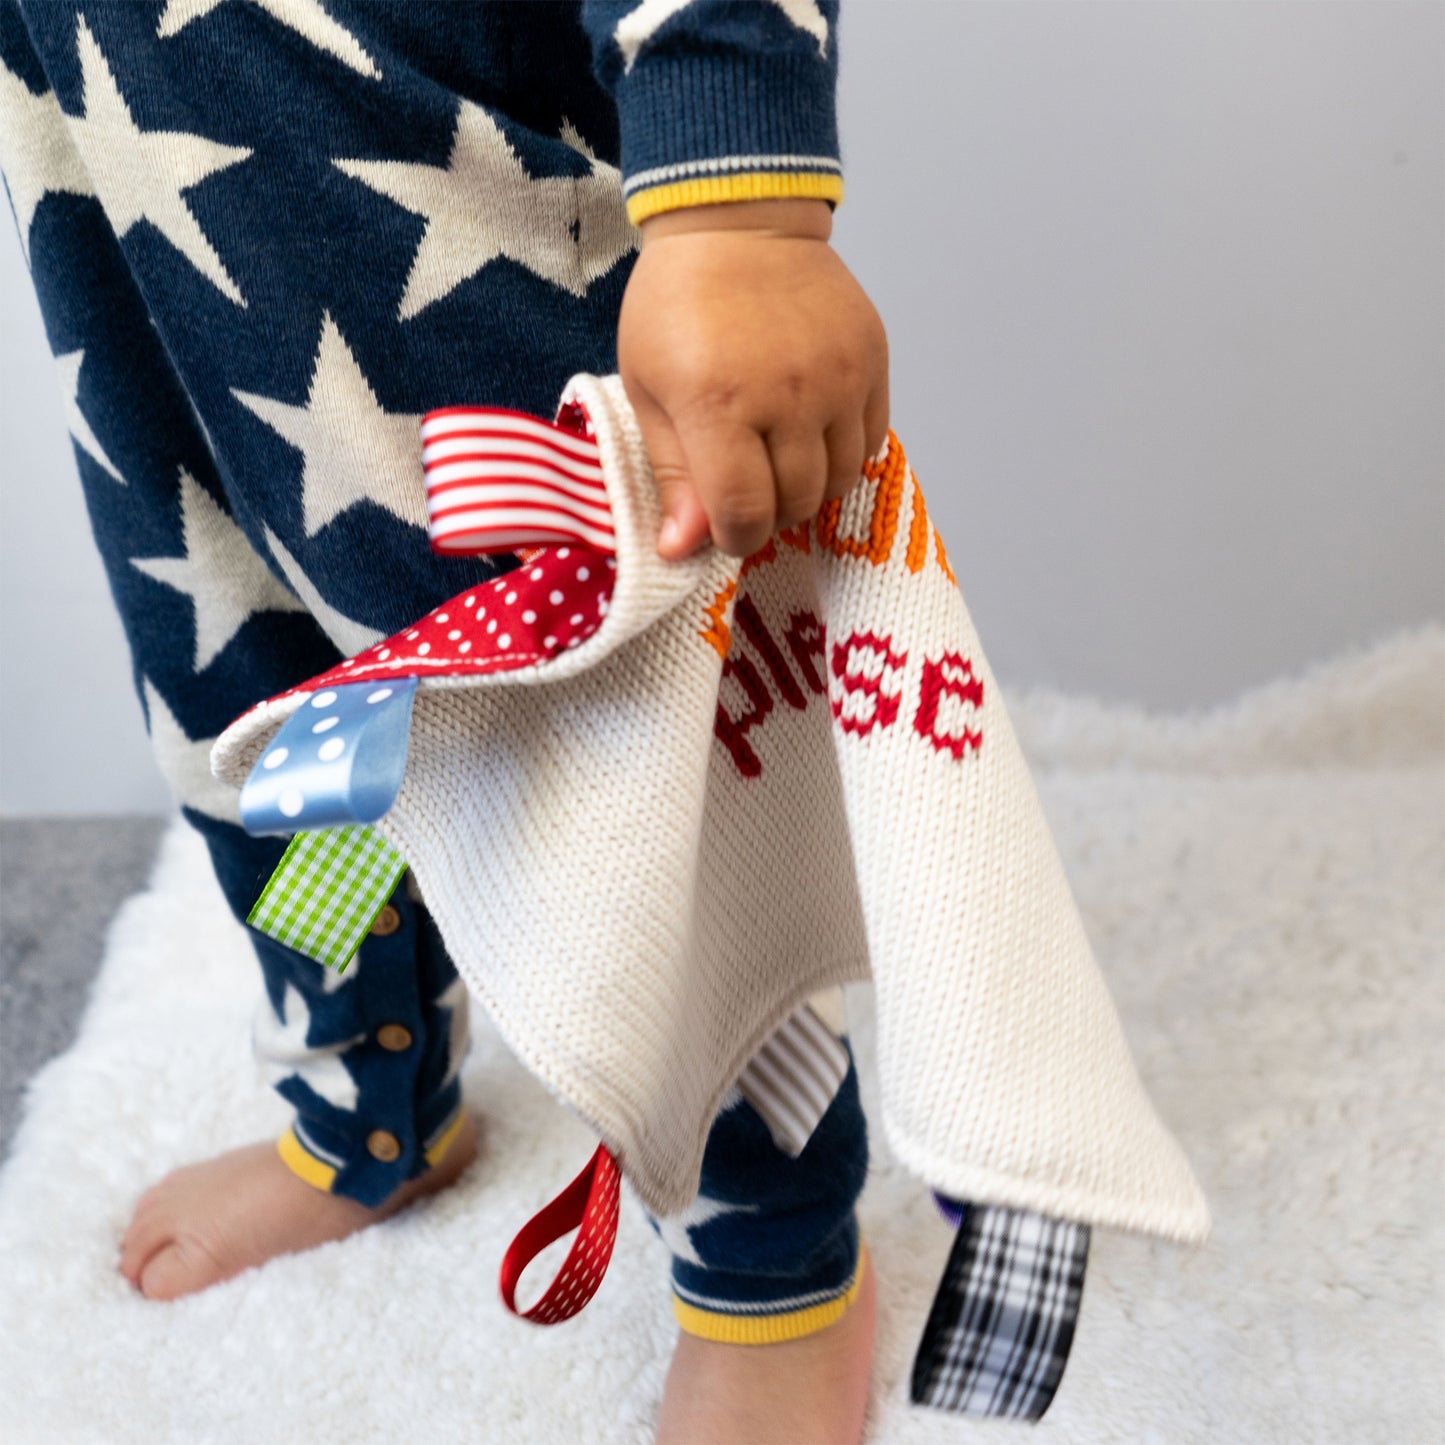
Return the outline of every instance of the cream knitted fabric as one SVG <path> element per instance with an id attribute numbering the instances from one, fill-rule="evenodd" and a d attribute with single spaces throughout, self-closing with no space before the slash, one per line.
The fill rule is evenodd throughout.
<path id="1" fill-rule="evenodd" d="M 578 375 L 563 396 L 583 406 L 597 438 L 617 535 L 616 586 L 603 624 L 580 645 L 536 666 L 482 677 L 423 677 L 416 697 L 406 781 L 379 828 L 408 860 L 457 965 L 518 1055 L 597 1130 L 650 1210 L 674 1214 L 694 1196 L 707 1128 L 723 1096 L 763 1040 L 808 994 L 871 974 L 876 987 L 884 1122 L 894 1151 L 929 1184 L 948 1194 L 1194 1242 L 1208 1233 L 1207 1207 L 1180 1148 L 1157 1117 L 1136 1073 L 1009 720 L 919 490 L 896 439 L 850 496 L 744 564 L 710 550 L 682 564 L 657 559 L 658 504 L 639 430 L 619 380 Z M 304 691 L 256 708 L 221 735 L 212 757 L 217 775 L 237 786 Z"/>

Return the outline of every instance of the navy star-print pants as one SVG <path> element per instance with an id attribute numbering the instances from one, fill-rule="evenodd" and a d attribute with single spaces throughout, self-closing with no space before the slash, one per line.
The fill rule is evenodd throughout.
<path id="1" fill-rule="evenodd" d="M 623 210 L 616 113 L 592 76 L 585 38 L 553 23 L 539 52 L 538 6 L 329 5 L 334 27 L 292 26 L 256 6 L 173 12 L 153 4 L 0 3 L 9 190 L 62 383 L 93 531 L 127 635 L 157 757 L 190 822 L 203 833 L 229 906 L 243 920 L 283 852 L 284 840 L 247 838 L 205 763 L 208 741 L 251 704 L 306 679 L 495 572 L 496 563 L 434 556 L 427 543 L 416 421 L 425 409 L 460 403 L 501 405 L 548 416 L 570 374 L 615 371 L 616 322 L 635 244 Z M 403 881 L 349 969 L 339 976 L 253 932 L 265 987 L 255 1026 L 256 1056 L 296 1116 L 280 1147 L 290 1166 L 315 1184 L 373 1206 L 443 1155 L 461 1115 L 459 1069 L 467 1046 L 465 990 L 427 911 Z M 729 1331 L 841 1299 L 857 1278 L 858 1244 L 853 1208 L 868 1157 L 852 1067 L 799 1157 L 779 1148 L 748 1101 L 733 1099 L 713 1127 L 697 1210 L 660 1228 L 674 1249 L 676 1293 L 696 1322 L 718 1314 Z"/>

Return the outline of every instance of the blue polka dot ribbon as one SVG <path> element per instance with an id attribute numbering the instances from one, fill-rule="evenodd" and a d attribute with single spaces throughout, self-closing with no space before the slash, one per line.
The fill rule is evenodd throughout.
<path id="1" fill-rule="evenodd" d="M 240 794 L 240 813 L 243 826 L 251 835 L 282 834 L 375 822 L 389 810 L 400 788 L 407 764 L 410 724 L 417 677 L 339 685 L 314 693 L 285 723 L 255 765 Z"/>

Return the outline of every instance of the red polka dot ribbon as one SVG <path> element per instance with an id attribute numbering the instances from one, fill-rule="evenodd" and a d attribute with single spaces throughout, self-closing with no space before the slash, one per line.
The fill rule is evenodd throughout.
<path id="1" fill-rule="evenodd" d="M 510 1312 L 534 1323 L 548 1325 L 562 1322 L 581 1311 L 597 1291 L 610 1261 L 618 1226 L 621 1174 L 615 1159 L 601 1143 L 590 1161 L 573 1182 L 519 1230 L 502 1261 L 499 1283 L 503 1301 Z M 574 1229 L 578 1231 L 563 1266 L 541 1299 L 525 1312 L 516 1308 L 516 1288 L 527 1265 L 545 1248 Z"/>
<path id="2" fill-rule="evenodd" d="M 526 559 L 521 567 L 452 598 L 410 626 L 270 701 L 354 682 L 411 677 L 482 675 L 536 665 L 579 645 L 598 630 L 609 609 L 616 579 L 611 517 L 588 419 L 580 407 L 571 403 L 554 423 L 497 408 L 450 408 L 424 417 L 423 433 L 434 424 L 480 435 L 463 437 L 466 445 L 483 448 L 465 459 L 433 459 L 428 480 L 434 549 L 451 553 L 517 551 Z M 546 470 L 552 462 L 526 461 L 518 447 L 542 452 L 546 445 L 591 449 L 597 489 L 573 476 L 567 485 L 591 493 L 584 516 L 577 503 L 537 499 L 537 482 L 526 473 Z M 448 468 L 470 467 L 485 499 L 476 504 L 490 521 L 453 529 L 438 543 L 436 525 L 462 485 Z M 423 447 L 438 447 L 452 432 L 439 431 Z"/>
<path id="3" fill-rule="evenodd" d="M 457 596 L 401 631 L 272 700 L 353 682 L 416 676 L 480 675 L 517 669 L 542 662 L 582 643 L 599 628 L 609 609 L 615 578 L 613 558 L 591 550 L 564 546 L 536 551 L 522 567 Z"/>

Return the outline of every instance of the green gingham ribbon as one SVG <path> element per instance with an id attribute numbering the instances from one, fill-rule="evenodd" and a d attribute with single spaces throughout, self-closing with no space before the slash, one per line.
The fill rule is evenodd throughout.
<path id="1" fill-rule="evenodd" d="M 323 964 L 343 972 L 408 865 L 372 826 L 359 825 L 297 833 L 248 917 L 248 923 L 276 941 Z"/>

